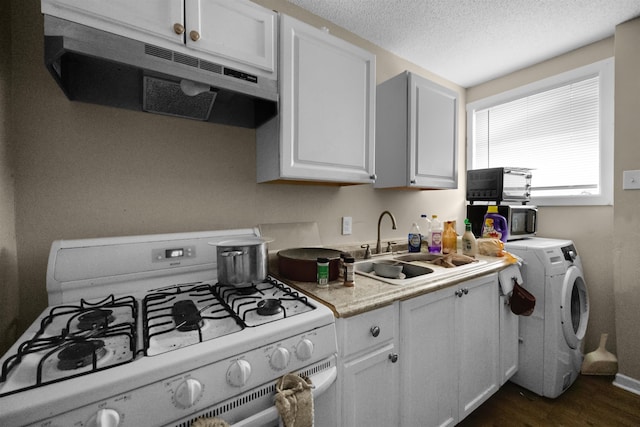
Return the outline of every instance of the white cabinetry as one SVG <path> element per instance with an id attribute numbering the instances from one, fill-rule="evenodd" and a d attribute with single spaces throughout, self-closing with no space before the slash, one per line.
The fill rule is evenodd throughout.
<path id="1" fill-rule="evenodd" d="M 492 274 L 402 302 L 400 304 L 400 329 L 402 338 L 400 343 L 401 371 L 401 424 L 405 426 L 438 426 L 455 425 L 498 390 L 499 315 L 498 306 L 498 285 L 497 274 Z"/>
<path id="2" fill-rule="evenodd" d="M 518 370 L 519 334 L 519 320 L 518 316 L 512 313 L 508 302 L 510 297 L 503 295 L 499 296 L 500 314 L 500 384 L 501 386 L 515 374 Z"/>
<path id="3" fill-rule="evenodd" d="M 398 187 L 444 189 L 457 189 L 458 170 L 457 165 L 458 140 L 457 135 L 458 93 L 410 72 L 404 72 L 378 85 L 376 99 L 376 171 L 377 179 L 374 186 L 379 188 Z"/>
<path id="4" fill-rule="evenodd" d="M 167 0 L 160 2 L 156 0 L 42 0 L 42 13 L 55 16 L 126 37 L 174 50 L 185 52 L 195 50 L 205 55 L 212 55 L 211 59 L 231 66 L 235 63 L 246 64 L 273 78 L 276 74 L 277 57 L 276 53 L 277 13 L 245 0 Z"/>
<path id="5" fill-rule="evenodd" d="M 321 30 L 282 14 L 280 24 L 280 115 L 257 130 L 257 182 L 286 180 L 343 183 L 371 183 L 374 177 L 375 86 L 375 55 Z"/>
<path id="6" fill-rule="evenodd" d="M 392 426 L 398 424 L 399 411 L 399 363 L 397 351 L 398 341 L 398 303 L 349 318 L 337 318 L 336 323 L 341 361 L 338 376 L 339 402 L 342 426 Z"/>

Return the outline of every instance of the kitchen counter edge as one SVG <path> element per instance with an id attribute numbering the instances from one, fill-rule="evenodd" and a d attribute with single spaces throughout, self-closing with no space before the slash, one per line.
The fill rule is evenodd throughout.
<path id="1" fill-rule="evenodd" d="M 511 265 L 505 257 L 498 257 L 478 256 L 479 259 L 488 261 L 477 268 L 465 270 L 457 274 L 453 270 L 451 275 L 419 283 L 402 286 L 394 285 L 361 275 L 356 275 L 356 283 L 354 287 L 346 287 L 339 281 L 330 282 L 328 288 L 319 288 L 315 282 L 300 282 L 287 279 L 278 274 L 277 270 L 272 268 L 270 272 L 275 277 L 329 307 L 336 317 L 344 318 L 353 316 L 392 304 L 396 301 L 409 299 L 445 288 L 454 286 L 462 282 L 497 272 Z"/>

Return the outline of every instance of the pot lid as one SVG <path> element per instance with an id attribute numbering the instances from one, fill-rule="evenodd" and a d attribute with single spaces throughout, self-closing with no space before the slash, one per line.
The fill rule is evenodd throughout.
<path id="1" fill-rule="evenodd" d="M 214 246 L 250 246 L 273 242 L 275 240 L 269 237 L 249 236 L 243 236 L 245 237 L 230 238 L 232 239 L 225 240 L 218 242 L 208 242 L 209 245 Z"/>

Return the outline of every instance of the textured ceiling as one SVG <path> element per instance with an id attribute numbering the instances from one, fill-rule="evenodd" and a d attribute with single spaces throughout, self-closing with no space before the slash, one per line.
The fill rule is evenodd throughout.
<path id="1" fill-rule="evenodd" d="M 463 87 L 470 87 L 614 35 L 615 25 L 640 16 L 640 0 L 287 0 L 395 54 Z"/>

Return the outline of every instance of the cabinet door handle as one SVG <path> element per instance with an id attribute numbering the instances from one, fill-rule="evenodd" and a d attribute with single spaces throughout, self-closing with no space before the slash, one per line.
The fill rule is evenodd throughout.
<path id="1" fill-rule="evenodd" d="M 179 35 L 183 34 L 185 32 L 185 28 L 182 24 L 178 23 L 175 23 L 173 26 L 174 32 Z"/>
<path id="2" fill-rule="evenodd" d="M 369 179 L 373 181 L 376 181 L 377 177 L 377 175 L 375 174 L 373 174 L 369 176 Z"/>
<path id="3" fill-rule="evenodd" d="M 465 296 L 466 295 L 469 293 L 469 289 L 467 288 L 463 288 L 462 290 Z"/>
<path id="4" fill-rule="evenodd" d="M 380 328 L 377 326 L 372 326 L 370 330 L 372 336 L 374 337 L 378 337 L 380 333 Z"/>
<path id="5" fill-rule="evenodd" d="M 393 363 L 396 363 L 398 360 L 398 354 L 396 353 L 392 353 L 388 355 L 389 360 Z"/>
<path id="6" fill-rule="evenodd" d="M 193 30 L 189 33 L 189 35 L 193 42 L 198 41 L 200 39 L 200 35 L 197 31 Z"/>
<path id="7" fill-rule="evenodd" d="M 458 297 L 462 297 L 463 295 L 463 291 L 459 289 L 460 290 L 456 290 L 455 293 L 455 295 Z"/>

